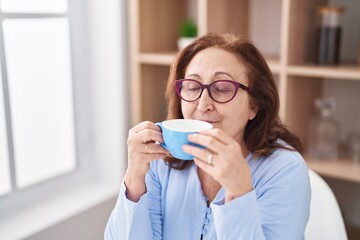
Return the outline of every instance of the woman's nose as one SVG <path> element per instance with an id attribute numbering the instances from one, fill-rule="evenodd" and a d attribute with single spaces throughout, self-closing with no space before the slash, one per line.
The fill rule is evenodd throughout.
<path id="1" fill-rule="evenodd" d="M 210 110 L 210 111 L 214 109 L 214 102 L 210 95 L 208 91 L 208 89 L 204 89 L 198 101 L 197 109 L 202 112 L 206 112 L 206 111 Z"/>

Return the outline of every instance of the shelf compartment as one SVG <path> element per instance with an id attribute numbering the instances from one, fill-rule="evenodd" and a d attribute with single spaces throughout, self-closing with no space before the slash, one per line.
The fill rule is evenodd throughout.
<path id="1" fill-rule="evenodd" d="M 308 136 L 308 129 L 309 123 L 312 118 L 314 114 L 314 100 L 322 96 L 322 90 L 323 82 L 321 79 L 311 78 L 306 77 L 290 76 L 287 82 L 287 91 L 283 94 L 285 94 L 285 101 L 281 102 L 286 113 L 284 121 L 286 125 L 290 128 L 290 130 L 298 135 L 306 150 Z"/>
<path id="2" fill-rule="evenodd" d="M 186 1 L 176 0 L 169 1 L 165 0 L 152 1 L 142 0 L 143 1 L 138 0 L 139 4 L 139 29 L 140 52 L 159 51 L 173 51 L 177 49 L 177 40 L 179 36 L 179 30 L 181 22 L 187 18 L 187 8 Z"/>
<path id="3" fill-rule="evenodd" d="M 248 35 L 249 19 L 248 15 L 249 5 L 249 0 L 225 0 L 221 1 L 215 0 L 208 0 L 207 19 L 207 32 L 231 32 L 236 34 L 240 34 L 247 37 Z"/>
<path id="4" fill-rule="evenodd" d="M 291 5 L 290 12 L 289 41 L 288 61 L 290 65 L 300 65 L 308 63 L 317 63 L 318 42 L 317 38 L 319 21 L 318 16 L 318 7 L 331 5 L 343 7 L 345 10 L 341 17 L 341 35 L 339 53 L 340 63 L 355 63 L 358 59 L 358 52 L 360 36 L 360 17 L 359 13 L 360 1 L 337 0 L 335 1 L 319 0 L 314 0 L 310 1 L 290 1 Z"/>
<path id="5" fill-rule="evenodd" d="M 248 36 L 255 44 L 258 47 L 262 54 L 267 55 L 274 56 L 279 58 L 281 49 L 281 36 L 282 26 L 281 19 L 282 21 L 283 0 L 269 0 L 265 1 L 261 0 L 250 0 L 249 3 L 249 9 Z"/>
<path id="6" fill-rule="evenodd" d="M 149 120 L 155 122 L 165 120 L 166 116 L 167 106 L 164 95 L 166 88 L 166 83 L 168 78 L 169 72 L 169 66 L 159 66 L 143 64 L 141 66 L 141 121 Z"/>
<path id="7" fill-rule="evenodd" d="M 360 80 L 360 66 L 343 65 L 335 66 L 327 66 L 305 65 L 292 65 L 287 68 L 287 73 L 290 75 L 296 76 L 311 77 L 328 78 L 339 79 Z"/>
<path id="8" fill-rule="evenodd" d="M 349 159 L 343 158 L 341 158 L 337 160 L 316 160 L 308 158 L 305 157 L 306 161 L 309 167 L 321 175 L 324 176 L 337 179 L 344 180 L 357 183 L 360 183 L 360 165 L 358 162 L 357 164 L 353 162 Z"/>
<path id="9" fill-rule="evenodd" d="M 225 0 L 221 1 L 215 0 L 208 0 L 208 9 L 206 14 L 207 32 L 230 32 L 248 39 L 251 39 L 263 54 L 280 56 L 280 42 L 281 20 L 281 12 L 282 0 L 269 0 L 265 2 L 258 0 Z"/>
<path id="10" fill-rule="evenodd" d="M 315 51 L 315 25 L 317 13 L 317 7 L 320 6 L 327 5 L 327 0 L 313 0 L 311 1 L 290 1 L 290 8 L 289 37 L 288 56 L 288 60 L 291 65 L 296 64 L 308 62 L 312 61 L 314 57 L 313 55 Z"/>

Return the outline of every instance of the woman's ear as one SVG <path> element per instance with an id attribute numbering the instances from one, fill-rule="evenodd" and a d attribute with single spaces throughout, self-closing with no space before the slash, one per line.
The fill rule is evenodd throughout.
<path id="1" fill-rule="evenodd" d="M 256 116 L 258 111 L 258 107 L 253 107 L 255 108 L 252 108 L 249 116 L 249 120 L 253 120 Z"/>

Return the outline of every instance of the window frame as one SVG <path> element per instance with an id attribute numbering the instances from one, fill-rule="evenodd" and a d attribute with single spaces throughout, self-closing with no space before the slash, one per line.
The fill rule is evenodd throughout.
<path id="1" fill-rule="evenodd" d="M 22 199 L 29 199 L 29 192 L 34 189 L 42 188 L 47 192 L 51 193 L 52 186 L 57 179 L 64 180 L 64 177 L 74 180 L 72 176 L 85 174 L 85 169 L 77 167 L 81 164 L 82 153 L 78 153 L 79 143 L 78 139 L 81 134 L 81 130 L 77 129 L 80 127 L 78 123 L 84 121 L 81 115 L 76 114 L 79 108 L 80 107 L 75 105 L 83 105 L 85 104 L 80 104 L 74 99 L 80 94 L 85 94 L 90 91 L 79 92 L 79 90 L 75 89 L 76 81 L 82 77 L 75 78 L 76 69 L 74 69 L 76 63 L 73 59 L 78 56 L 72 52 L 76 49 L 72 45 L 81 36 L 72 25 L 68 11 L 63 13 L 24 13 L 0 12 L 0 19 L 2 23 L 7 19 L 40 19 L 61 18 L 65 18 L 69 20 L 70 51 L 71 59 L 72 78 L 73 92 L 72 92 L 74 108 L 74 119 L 77 123 L 74 124 L 75 148 L 75 156 L 76 166 L 74 170 L 58 176 L 44 180 L 21 189 L 16 185 L 16 176 L 15 157 L 13 141 L 13 132 L 11 114 L 8 79 L 7 74 L 7 65 L 4 40 L 3 26 L 0 27 L 0 46 L 1 48 L 0 55 L 1 70 L 3 85 L 5 117 L 7 135 L 8 153 L 11 189 L 10 192 L 0 196 L 2 200 L 3 206 L 7 206 L 7 202 L 18 205 L 17 206 L 21 209 L 23 205 L 29 205 L 23 203 Z M 11 206 L 1 210 L 6 213 L 12 211 Z M 39 201 L 39 199 L 32 197 L 33 201 Z M 91 98 L 91 96 L 81 96 L 84 98 Z M 69 2 L 69 10 L 72 7 Z M 55 183 L 56 185 L 61 183 Z"/>
<path id="2" fill-rule="evenodd" d="M 124 173 L 126 164 L 126 138 L 129 125 L 127 100 L 128 86 L 127 80 L 126 49 L 126 3 L 122 1 L 111 0 L 106 2 L 99 0 L 69 1 L 69 9 L 68 16 L 70 24 L 70 33 L 73 85 L 74 93 L 76 158 L 78 167 L 75 171 L 44 181 L 22 189 L 17 189 L 12 193 L 0 196 L 0 235 L 16 238 L 22 238 L 49 225 L 62 220 L 88 207 L 116 196 L 120 187 L 121 179 Z M 29 224 L 28 220 L 33 217 L 33 221 L 22 231 L 14 227 L 24 223 Z M 48 210 L 51 217 L 46 217 L 40 213 Z M 30 15 L 40 17 L 36 13 Z M 73 204 L 70 208 L 69 201 Z"/>

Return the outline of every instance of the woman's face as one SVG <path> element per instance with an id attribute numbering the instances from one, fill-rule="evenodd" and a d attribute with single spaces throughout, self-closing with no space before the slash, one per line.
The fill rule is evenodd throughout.
<path id="1" fill-rule="evenodd" d="M 181 101 L 182 112 L 185 119 L 196 119 L 205 121 L 213 124 L 214 128 L 219 128 L 225 131 L 243 146 L 243 138 L 245 127 L 248 121 L 252 119 L 256 116 L 256 110 L 250 108 L 250 98 L 248 93 L 244 90 L 240 89 L 237 93 L 233 100 L 227 103 L 218 103 L 211 99 L 207 90 L 205 88 L 200 98 L 194 102 Z M 193 79 L 205 84 L 209 84 L 217 80 L 232 80 L 248 86 L 248 81 L 245 67 L 237 57 L 233 54 L 224 50 L 216 48 L 208 48 L 201 51 L 192 59 L 187 68 L 185 74 L 185 79 Z"/>

